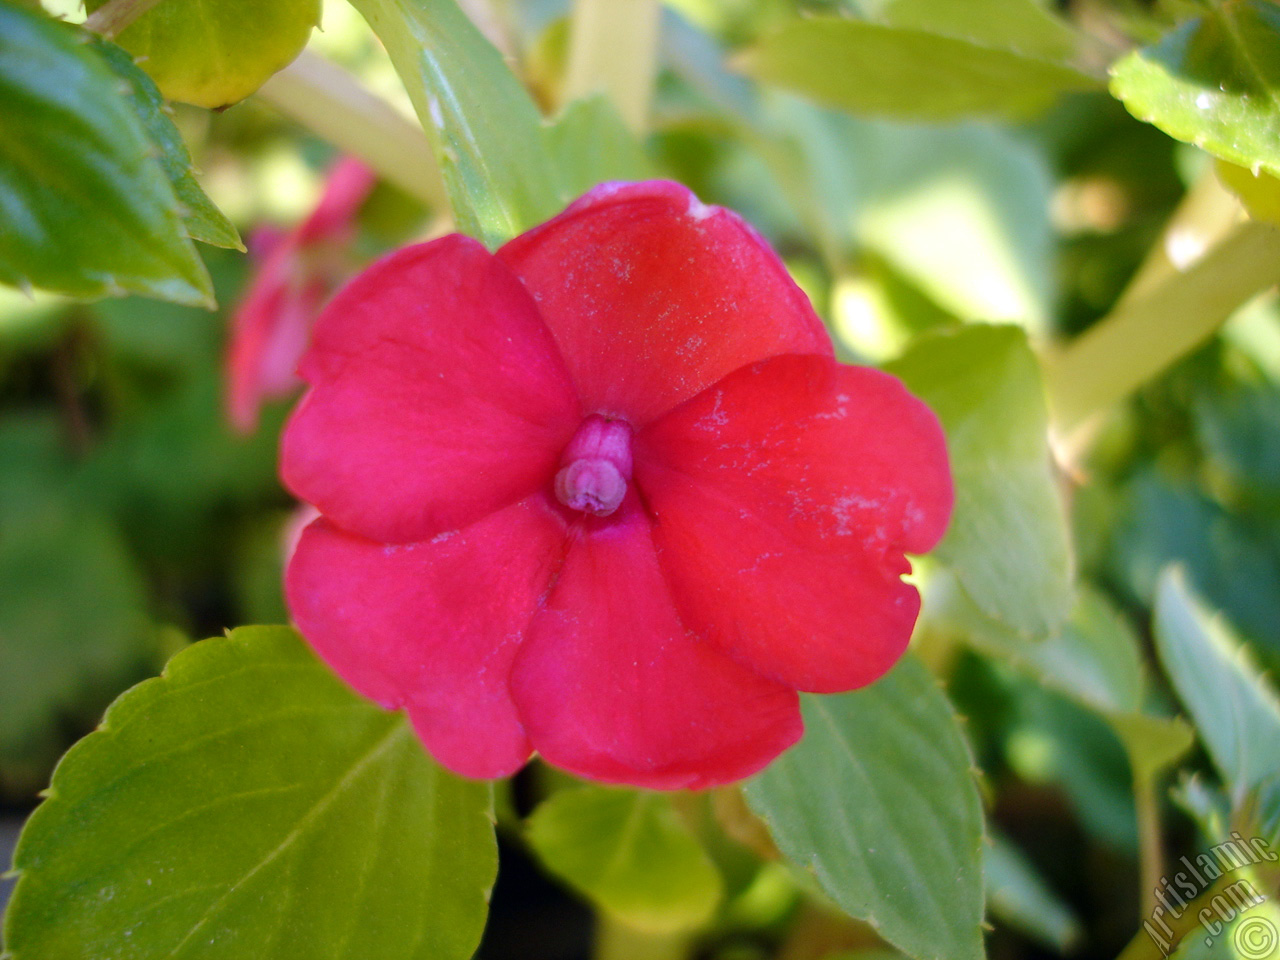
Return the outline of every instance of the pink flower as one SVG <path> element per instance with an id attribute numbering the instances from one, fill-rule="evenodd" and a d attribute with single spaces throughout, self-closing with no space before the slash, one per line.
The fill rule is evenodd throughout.
<path id="1" fill-rule="evenodd" d="M 323 313 L 299 372 L 311 386 L 285 431 L 282 474 L 291 489 L 323 514 L 305 532 L 286 574 L 290 608 L 309 643 L 355 688 L 388 708 L 405 708 L 429 751 L 445 766 L 472 778 L 510 775 L 536 750 L 551 764 L 590 778 L 654 788 L 699 788 L 734 781 L 758 770 L 802 734 L 797 691 L 843 691 L 869 684 L 891 668 L 907 644 L 920 605 L 903 552 L 927 552 L 943 534 L 953 499 L 943 435 L 933 414 L 886 373 L 839 364 L 819 319 L 767 244 L 732 212 L 704 205 L 677 183 L 600 185 L 557 217 L 490 253 L 476 241 L 457 235 L 394 252 L 352 282 Z"/>
<path id="2" fill-rule="evenodd" d="M 250 252 L 260 265 L 232 318 L 232 338 L 227 363 L 228 415 L 234 427 L 245 433 L 254 431 L 263 401 L 289 394 L 298 384 L 295 368 L 306 347 L 313 321 L 325 300 L 350 272 L 346 250 L 354 237 L 354 218 L 376 183 L 376 175 L 358 159 L 345 158 L 336 163 L 328 176 L 320 202 L 311 214 L 290 233 L 262 227 L 250 238 Z"/>

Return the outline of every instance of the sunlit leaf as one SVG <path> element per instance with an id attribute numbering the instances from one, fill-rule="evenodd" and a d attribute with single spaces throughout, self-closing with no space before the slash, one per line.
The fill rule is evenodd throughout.
<path id="1" fill-rule="evenodd" d="M 1280 7 L 1269 0 L 1235 0 L 1206 6 L 1202 16 L 1184 22 L 1157 43 L 1128 54 L 1112 67 L 1111 91 L 1139 119 L 1153 124 L 1174 138 L 1192 143 L 1234 164 L 1280 176 Z"/>
<path id="2" fill-rule="evenodd" d="M 560 190 L 536 106 L 493 46 L 480 33 L 453 0 L 351 0 L 385 45 L 434 146 L 459 229 L 494 246 L 548 218 L 560 209 Z"/>
<path id="3" fill-rule="evenodd" d="M 1280 225 L 1280 178 L 1261 171 L 1256 173 L 1226 161 L 1218 160 L 1216 164 L 1217 175 L 1240 199 L 1253 218 Z"/>
<path id="4" fill-rule="evenodd" d="M 1073 53 L 1078 42 L 1075 31 L 1036 0 L 851 0 L 855 8 L 865 16 L 894 27 L 920 29 L 984 45 L 1052 59 L 1065 59 Z"/>
<path id="5" fill-rule="evenodd" d="M 252 627 L 194 645 L 172 659 L 163 677 L 147 681 L 122 696 L 107 713 L 102 727 L 71 750 L 55 774 L 47 799 L 30 818 L 14 855 L 19 877 L 5 920 L 5 943 L 13 960 L 118 960 L 159 957 L 177 960 L 337 960 L 341 958 L 467 960 L 479 941 L 496 866 L 489 787 L 454 777 L 429 760 L 404 718 L 364 701 L 339 682 L 288 628 Z"/>
<path id="6" fill-rule="evenodd" d="M 1065 621 L 1073 604 L 1072 565 L 1063 512 L 1052 473 L 1047 438 L 1047 415 L 1038 366 L 1021 329 L 978 325 L 921 339 L 904 357 L 886 367 L 933 408 L 946 432 L 957 498 L 950 528 L 933 555 L 952 571 L 983 613 L 1032 638 L 1052 635 Z"/>
<path id="7" fill-rule="evenodd" d="M 166 0 L 142 15 L 114 39 L 139 60 L 167 98 L 210 108 L 225 107 L 246 98 L 300 53 L 320 18 L 322 0 Z M 85 0 L 90 14 L 109 0 Z"/>
<path id="8" fill-rule="evenodd" d="M 660 793 L 588 787 L 563 789 L 541 804 L 529 819 L 527 838 L 544 865 L 585 897 L 627 925 L 656 934 L 696 928 L 709 919 L 721 896 L 722 881 L 706 852 L 673 811 L 669 797 Z"/>
<path id="9" fill-rule="evenodd" d="M 870 924 L 887 940 L 918 960 L 977 960 L 984 956 L 981 927 L 983 904 L 983 819 L 969 752 L 948 701 L 929 672 L 909 655 L 886 677 L 867 688 L 843 695 L 802 698 L 806 730 L 803 740 L 745 786 L 748 803 L 767 823 L 777 845 L 794 864 L 811 872 L 824 891 L 847 913 Z"/>
<path id="10" fill-rule="evenodd" d="M 979 114 L 1023 117 L 1044 109 L 1064 92 L 1097 89 L 1099 82 L 1063 64 L 917 29 L 902 29 L 866 22 L 827 18 L 797 19 L 763 40 L 743 61 L 744 68 L 756 77 L 850 111 L 911 119 L 940 120 Z"/>
<path id="11" fill-rule="evenodd" d="M 210 280 L 182 224 L 179 202 L 144 129 L 121 88 L 125 85 L 71 27 L 0 3 L 0 103 L 4 103 L 0 159 L 0 282 L 22 286 L 33 285 L 78 297 L 93 298 L 132 292 L 188 304 L 211 305 Z"/>

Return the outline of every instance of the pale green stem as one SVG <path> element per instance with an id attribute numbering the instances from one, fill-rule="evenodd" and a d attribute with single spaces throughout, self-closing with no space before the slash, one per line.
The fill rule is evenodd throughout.
<path id="1" fill-rule="evenodd" d="M 448 202 L 431 146 L 420 127 L 383 99 L 365 88 L 355 76 L 324 58 L 305 51 L 294 62 L 267 81 L 257 95 L 294 120 L 342 150 L 363 159 L 379 176 L 430 206 L 434 212 L 448 212 Z"/>
<path id="2" fill-rule="evenodd" d="M 86 29 L 110 39 L 114 38 L 136 20 L 158 4 L 161 0 L 110 0 L 86 18 L 83 25 Z"/>
<path id="3" fill-rule="evenodd" d="M 1160 240 L 1154 244 L 1117 303 L 1117 307 L 1146 295 L 1179 271 L 1185 269 L 1229 234 L 1242 218 L 1243 210 L 1237 198 L 1224 187 L 1211 164 L 1188 191 L 1162 232 Z"/>
<path id="4" fill-rule="evenodd" d="M 1156 775 L 1135 770 L 1133 781 L 1140 853 L 1140 902 L 1143 916 L 1148 917 L 1157 904 L 1155 892 L 1159 885 L 1164 872 L 1161 821 Z"/>
<path id="5" fill-rule="evenodd" d="M 1046 364 L 1046 379 L 1059 451 L 1079 450 L 1091 418 L 1117 404 L 1203 342 L 1246 300 L 1280 281 L 1280 229 L 1257 222 L 1242 223 L 1191 266 L 1173 274 L 1141 296 L 1125 301 Z"/>
<path id="6" fill-rule="evenodd" d="M 571 22 L 568 61 L 563 99 L 566 103 L 594 93 L 605 93 L 613 102 L 622 118 L 633 131 L 641 133 L 646 129 L 656 70 L 661 9 L 658 0 L 575 0 Z"/>

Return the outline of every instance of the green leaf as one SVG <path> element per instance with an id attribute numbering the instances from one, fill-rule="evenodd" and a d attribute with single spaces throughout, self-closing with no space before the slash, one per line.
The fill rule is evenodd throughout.
<path id="1" fill-rule="evenodd" d="M 1062 64 L 921 30 L 896 28 L 872 23 L 829 18 L 794 20 L 762 41 L 743 61 L 744 68 L 759 79 L 782 86 L 831 105 L 855 112 L 933 121 L 980 114 L 1025 118 L 1047 107 L 1062 93 L 1098 88 L 1096 80 Z"/>
<path id="2" fill-rule="evenodd" d="M 1203 15 L 1181 24 L 1154 45 L 1131 52 L 1112 66 L 1111 91 L 1137 119 L 1153 124 L 1174 138 L 1192 143 L 1232 163 L 1280 176 L 1280 7 L 1269 0 L 1235 0 L 1212 5 Z"/>
<path id="3" fill-rule="evenodd" d="M 1280 179 L 1265 172 L 1254 173 L 1237 165 L 1218 160 L 1215 165 L 1218 178 L 1241 200 L 1252 218 L 1274 224 L 1280 224 Z"/>
<path id="4" fill-rule="evenodd" d="M 865 186 L 864 201 L 854 213 L 855 232 L 860 241 L 886 258 L 939 304 L 963 319 L 1019 323 L 1036 331 L 1048 325 L 1053 299 L 1054 238 L 1048 215 L 1053 187 L 1052 177 L 1041 156 L 1003 129 L 972 124 L 947 128 L 875 124 L 868 154 L 860 165 L 874 166 L 875 178 Z"/>
<path id="5" fill-rule="evenodd" d="M 385 45 L 435 149 L 458 226 L 462 231 L 495 246 L 554 215 L 560 208 L 559 186 L 537 108 L 499 54 L 452 0 L 351 0 Z"/>
<path id="6" fill-rule="evenodd" d="M 210 279 L 181 222 L 179 203 L 142 125 L 121 92 L 122 83 L 70 26 L 0 4 L 0 162 L 0 282 L 36 286 L 78 297 L 90 298 L 134 292 L 187 304 L 212 306 Z"/>
<path id="7" fill-rule="evenodd" d="M 10 417 L 0 427 L 0 462 L 6 466 L 0 478 L 0 764 L 11 779 L 17 765 L 31 778 L 43 781 L 65 743 L 58 725 L 68 715 L 86 722 L 122 688 L 144 674 L 150 638 L 143 581 L 117 528 L 70 489 L 74 464 L 63 454 L 61 430 L 52 418 Z"/>
<path id="8" fill-rule="evenodd" d="M 567 202 L 580 196 L 599 183 L 615 180 L 637 181 L 654 177 L 656 172 L 635 136 L 625 125 L 607 97 L 597 95 L 571 102 L 546 130 L 550 150 L 560 182 L 562 200 Z"/>
<path id="9" fill-rule="evenodd" d="M 1075 31 L 1065 22 L 1034 0 L 895 0 L 855 0 L 855 5 L 864 16 L 893 27 L 919 29 L 983 45 L 1051 59 L 1065 59 L 1074 52 L 1079 39 Z"/>
<path id="10" fill-rule="evenodd" d="M 1052 475 L 1047 436 L 1047 414 L 1038 366 L 1021 329 L 980 325 L 921 339 L 904 357 L 886 367 L 933 408 L 946 431 L 957 498 L 950 528 L 933 556 L 950 569 L 985 614 L 1032 638 L 1051 635 L 1065 622 L 1073 603 L 1072 564 L 1063 512 Z"/>
<path id="11" fill-rule="evenodd" d="M 776 844 L 792 862 L 812 873 L 823 890 L 848 914 L 873 926 L 884 938 L 917 960 L 976 960 L 984 956 L 981 927 L 983 904 L 983 818 L 969 751 L 949 703 L 928 671 L 908 654 L 890 674 L 870 687 L 843 695 L 802 697 L 806 731 L 804 739 L 745 787 L 748 804 L 768 824 Z"/>
<path id="12" fill-rule="evenodd" d="M 341 684 L 288 628 L 252 627 L 194 645 L 173 658 L 163 675 L 126 692 L 109 710 L 101 727 L 69 752 L 56 771 L 47 799 L 29 819 L 14 856 L 19 878 L 5 920 L 5 942 L 12 960 L 106 960 L 149 957 L 215 960 L 329 960 L 339 958 L 466 960 L 480 938 L 497 864 L 488 785 L 455 778 L 428 759 L 404 718 L 364 701 Z"/>
<path id="13" fill-rule="evenodd" d="M 988 904 L 992 914 L 1009 926 L 1020 931 L 1061 954 L 1067 953 L 1080 938 L 1082 930 L 1075 914 L 1047 884 L 1036 869 L 1016 846 L 1002 836 L 995 835 L 988 850 L 985 863 Z"/>
<path id="14" fill-rule="evenodd" d="M 275 73 L 289 64 L 302 50 L 320 18 L 322 0 L 166 0 L 145 13 L 113 39 L 140 61 L 166 98 L 214 109 L 230 106 L 253 93 Z M 91 14 L 109 0 L 86 0 L 86 8 Z"/>
<path id="15" fill-rule="evenodd" d="M 159 159 L 181 205 L 188 235 L 193 239 L 220 247 L 245 251 L 244 246 L 235 228 L 204 192 L 195 177 L 190 155 L 180 133 L 166 112 L 167 108 L 158 89 L 150 77 L 136 66 L 131 56 L 115 44 L 99 39 L 93 45 L 114 72 L 129 84 L 129 97 L 152 142 L 159 149 Z"/>
<path id="16" fill-rule="evenodd" d="M 1243 797 L 1280 773 L 1280 697 L 1255 665 L 1247 649 L 1220 618 L 1213 617 L 1190 593 L 1180 568 L 1171 568 L 1162 576 L 1157 591 L 1155 611 L 1155 638 L 1162 665 L 1196 724 L 1199 736 L 1225 781 L 1230 785 L 1236 807 Z"/>
<path id="17" fill-rule="evenodd" d="M 779 94 L 768 99 L 770 124 L 781 132 L 792 149 L 769 152 L 778 182 L 791 193 L 794 205 L 837 271 L 846 268 L 860 249 L 872 249 L 946 311 L 967 320 L 1017 322 L 1032 329 L 1046 328 L 1053 299 L 1053 232 L 1048 213 L 1054 185 L 1043 156 L 1004 129 L 975 123 L 940 126 L 869 120 L 819 108 L 793 96 Z"/>
<path id="18" fill-rule="evenodd" d="M 609 789 L 590 786 L 560 790 L 539 806 L 528 821 L 527 840 L 548 870 L 603 910 L 625 924 L 650 933 L 671 933 L 698 928 L 710 918 L 721 897 L 722 881 L 713 863 L 686 825 L 679 820 L 667 795 L 651 792 Z"/>

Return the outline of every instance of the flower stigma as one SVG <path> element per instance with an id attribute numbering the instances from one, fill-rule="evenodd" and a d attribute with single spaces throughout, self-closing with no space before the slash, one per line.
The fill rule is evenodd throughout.
<path id="1" fill-rule="evenodd" d="M 554 483 L 555 494 L 560 503 L 571 509 L 601 517 L 612 515 L 623 501 L 632 473 L 632 429 L 625 421 L 594 414 L 584 420 L 562 454 L 562 466 L 556 475 Z"/>

